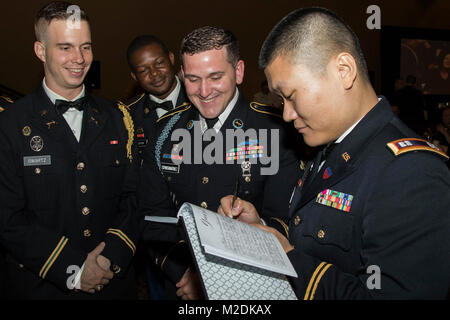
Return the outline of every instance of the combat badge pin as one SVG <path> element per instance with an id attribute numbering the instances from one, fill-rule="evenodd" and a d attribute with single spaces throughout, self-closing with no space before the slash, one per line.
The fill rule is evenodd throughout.
<path id="1" fill-rule="evenodd" d="M 25 136 L 29 136 L 31 133 L 31 128 L 29 126 L 25 126 L 22 130 L 22 134 Z"/>
<path id="2" fill-rule="evenodd" d="M 38 152 L 42 150 L 44 145 L 43 140 L 40 136 L 35 136 L 31 138 L 30 142 L 30 146 L 33 151 Z"/>

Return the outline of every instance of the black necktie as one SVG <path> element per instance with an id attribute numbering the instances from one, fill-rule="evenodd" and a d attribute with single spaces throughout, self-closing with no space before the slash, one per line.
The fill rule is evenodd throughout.
<path id="1" fill-rule="evenodd" d="M 311 167 L 312 172 L 306 177 L 306 181 L 310 182 L 310 181 L 314 180 L 314 178 L 317 174 L 319 170 L 319 167 L 323 161 L 325 161 L 328 156 L 337 144 L 333 142 L 327 145 L 321 150 L 318 152 L 314 160 L 312 168 Z"/>
<path id="2" fill-rule="evenodd" d="M 172 110 L 173 108 L 173 106 L 172 101 L 165 101 L 162 103 L 156 103 L 155 101 L 155 107 L 161 109 L 168 111 Z"/>
<path id="3" fill-rule="evenodd" d="M 324 148 L 321 152 L 321 156 L 319 164 L 326 160 L 326 159 L 335 147 L 338 144 L 333 142 L 324 147 Z"/>
<path id="4" fill-rule="evenodd" d="M 218 117 L 211 119 L 206 119 L 205 117 L 205 119 L 208 129 L 213 128 L 215 124 L 218 120 Z"/>
<path id="5" fill-rule="evenodd" d="M 74 101 L 69 101 L 57 99 L 55 102 L 55 106 L 58 113 L 62 115 L 63 114 L 70 108 L 74 108 L 80 111 L 84 110 L 86 101 L 86 97 L 82 97 Z"/>

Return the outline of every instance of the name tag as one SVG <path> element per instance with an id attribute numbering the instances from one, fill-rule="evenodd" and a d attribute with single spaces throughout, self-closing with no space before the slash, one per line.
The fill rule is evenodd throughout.
<path id="1" fill-rule="evenodd" d="M 40 156 L 27 156 L 23 157 L 24 165 L 25 166 L 36 166 L 51 165 L 51 155 L 44 155 Z"/>
<path id="2" fill-rule="evenodd" d="M 179 173 L 179 165 L 174 164 L 162 163 L 161 165 L 161 169 L 163 172 L 174 173 Z"/>

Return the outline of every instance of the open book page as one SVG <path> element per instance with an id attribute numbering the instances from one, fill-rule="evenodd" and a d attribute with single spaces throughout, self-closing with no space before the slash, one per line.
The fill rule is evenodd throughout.
<path id="1" fill-rule="evenodd" d="M 204 247 L 206 253 L 217 255 L 235 261 L 259 267 L 271 271 L 280 273 L 294 277 L 298 276 L 284 251 L 281 245 L 274 235 L 266 231 L 239 221 L 229 218 L 199 207 L 192 206 L 201 243 Z"/>
<path id="2" fill-rule="evenodd" d="M 201 212 L 205 209 L 186 203 L 179 209 L 179 216 L 182 216 L 183 224 L 189 237 L 189 241 L 197 264 L 204 287 L 206 296 L 210 299 L 215 300 L 295 300 L 297 299 L 286 277 L 279 273 L 269 271 L 256 267 L 206 253 L 200 241 L 199 233 L 194 216 L 194 211 Z"/>

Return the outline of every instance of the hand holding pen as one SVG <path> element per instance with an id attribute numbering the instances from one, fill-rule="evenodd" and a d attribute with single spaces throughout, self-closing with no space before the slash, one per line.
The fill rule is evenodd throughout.
<path id="1" fill-rule="evenodd" d="M 228 217 L 236 219 L 243 222 L 251 224 L 260 223 L 261 220 L 257 211 L 255 207 L 250 202 L 243 200 L 239 198 L 240 179 L 238 178 L 235 185 L 234 191 L 232 195 L 226 196 L 221 199 L 219 208 L 218 209 L 218 213 Z"/>

